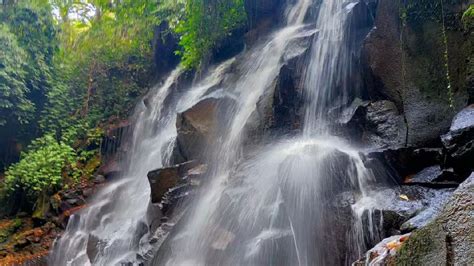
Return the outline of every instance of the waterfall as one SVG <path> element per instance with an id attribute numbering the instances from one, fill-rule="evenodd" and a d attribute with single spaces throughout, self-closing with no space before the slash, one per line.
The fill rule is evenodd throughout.
<path id="1" fill-rule="evenodd" d="M 152 170 L 169 165 L 173 144 L 176 137 L 176 113 L 194 105 L 208 89 L 216 85 L 220 80 L 222 75 L 233 60 L 229 60 L 212 70 L 207 78 L 182 95 L 178 96 L 179 101 L 167 103 L 175 92 L 173 88 L 179 76 L 183 71 L 179 68 L 172 72 L 162 86 L 155 86 L 145 98 L 149 102 L 145 105 L 144 100 L 138 105 L 132 118 L 135 122 L 133 127 L 132 144 L 133 149 L 130 154 L 125 172 L 122 178 L 103 189 L 95 196 L 90 206 L 77 214 L 72 215 L 65 232 L 55 243 L 49 261 L 53 265 L 114 265 L 135 260 L 139 249 L 140 239 L 147 237 L 149 222 L 147 216 L 148 205 L 150 201 L 150 190 L 147 178 L 147 173 Z M 88 252 L 88 245 L 94 249 L 93 258 Z"/>
<path id="2" fill-rule="evenodd" d="M 339 0 L 322 0 L 315 28 L 319 33 L 314 39 L 303 86 L 307 100 L 306 113 L 303 133 L 297 137 L 276 141 L 268 145 L 246 153 L 242 141 L 245 137 L 246 127 L 259 99 L 277 75 L 285 48 L 304 26 L 303 23 L 311 1 L 301 0 L 287 10 L 287 25 L 275 33 L 269 41 L 245 54 L 238 80 L 226 88 L 238 101 L 237 106 L 233 108 L 214 148 L 210 150 L 207 159 L 210 170 L 207 178 L 209 182 L 202 190 L 198 199 L 191 203 L 190 212 L 171 237 L 167 246 L 156 258 L 154 265 L 336 265 L 354 260 L 365 250 L 365 227 L 362 223 L 365 214 L 363 206 L 336 209 L 330 205 L 337 201 L 335 195 L 349 193 L 353 203 L 369 197 L 371 184 L 375 181 L 371 171 L 366 169 L 358 151 L 352 148 L 344 141 L 331 135 L 330 128 L 325 120 L 329 107 L 347 103 L 353 90 L 349 85 L 352 72 L 352 57 L 354 52 L 348 37 L 348 14 L 357 1 Z M 372 215 L 368 215 L 369 224 L 374 225 Z M 368 228 L 374 237 L 376 232 Z"/>
<path id="3" fill-rule="evenodd" d="M 215 256 L 210 254 L 220 235 L 226 232 L 220 225 L 218 220 L 225 219 L 225 213 L 221 212 L 221 204 L 225 199 L 228 181 L 235 166 L 241 155 L 243 138 L 245 137 L 245 127 L 251 116 L 257 107 L 257 103 L 264 92 L 270 85 L 278 74 L 281 66 L 282 57 L 289 42 L 298 36 L 304 28 L 303 22 L 305 13 L 309 7 L 307 0 L 300 0 L 290 9 L 286 27 L 274 33 L 269 40 L 249 51 L 241 61 L 238 80 L 232 84 L 228 84 L 227 92 L 232 94 L 237 101 L 236 105 L 232 107 L 227 118 L 216 147 L 210 150 L 207 159 L 209 166 L 209 183 L 204 187 L 200 197 L 191 208 L 191 212 L 183 223 L 181 231 L 171 240 L 170 249 L 160 260 L 158 264 L 175 265 L 197 265 L 231 263 L 238 263 L 243 261 L 233 261 L 232 259 L 221 261 Z"/>
<path id="4" fill-rule="evenodd" d="M 315 134 L 326 134 L 328 130 L 327 112 L 330 107 L 337 107 L 348 103 L 348 95 L 355 92 L 357 84 L 350 83 L 353 69 L 353 56 L 354 50 L 351 46 L 350 32 L 348 22 L 348 16 L 350 9 L 357 1 L 340 0 L 322 1 L 316 24 L 319 33 L 312 46 L 311 59 L 306 71 L 305 88 L 305 92 L 308 104 L 304 122 L 304 135 L 309 136 Z"/>
<path id="5" fill-rule="evenodd" d="M 182 92 L 177 92 L 172 88 L 181 71 L 176 69 L 162 86 L 154 88 L 149 94 L 150 104 L 140 104 L 136 107 L 132 150 L 127 170 L 121 179 L 103 189 L 88 208 L 72 216 L 64 235 L 56 241 L 50 260 L 53 265 L 114 265 L 134 260 L 141 240 L 149 235 L 147 212 L 150 193 L 146 176 L 149 171 L 168 164 L 177 134 L 175 123 L 177 115 L 207 97 L 229 98 L 236 103 L 226 106 L 212 147 L 207 147 L 202 161 L 208 166 L 204 184 L 195 198 L 187 204 L 187 212 L 175 227 L 151 263 L 158 265 L 331 265 L 348 264 L 365 250 L 367 230 L 363 223 L 367 211 L 362 203 L 370 196 L 375 179 L 370 170 L 366 169 L 359 152 L 344 140 L 333 134 L 327 114 L 331 107 L 339 107 L 348 103 L 356 88 L 350 81 L 353 74 L 353 48 L 349 39 L 349 12 L 357 0 L 323 0 L 313 24 L 305 24 L 313 0 L 299 0 L 287 8 L 285 26 L 237 57 L 210 70 L 207 78 Z M 257 111 L 259 101 L 277 77 L 283 64 L 286 50 L 291 42 L 305 34 L 309 27 L 316 32 L 307 65 L 304 70 L 303 88 L 306 101 L 303 129 L 298 136 L 276 138 L 268 145 L 245 146 L 248 127 Z M 368 214 L 370 236 L 376 237 L 376 223 Z M 231 66 L 236 75 L 234 79 L 223 79 L 222 75 Z M 88 252 L 88 244 L 95 245 L 96 252 Z"/>

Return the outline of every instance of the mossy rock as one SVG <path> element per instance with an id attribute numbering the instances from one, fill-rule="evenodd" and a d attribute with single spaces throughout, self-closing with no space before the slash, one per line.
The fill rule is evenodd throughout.
<path id="1" fill-rule="evenodd" d="M 398 252 L 395 261 L 395 265 L 405 266 L 406 265 L 427 265 L 425 266 L 445 265 L 447 260 L 447 255 L 446 240 L 447 236 L 439 226 L 435 224 L 430 224 L 430 225 L 418 231 L 414 232 L 408 240 Z"/>
<path id="2" fill-rule="evenodd" d="M 427 226 L 413 233 L 409 239 L 404 244 L 396 255 L 395 260 L 395 265 L 425 265 L 429 266 L 446 265 L 474 265 L 474 218 L 471 213 L 474 213 L 474 181 L 474 172 L 454 193 L 452 198 L 444 207 L 439 216 L 431 223 Z"/>

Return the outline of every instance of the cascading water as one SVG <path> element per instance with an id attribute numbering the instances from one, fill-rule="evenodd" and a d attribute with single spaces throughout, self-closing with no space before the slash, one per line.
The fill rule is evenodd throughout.
<path id="1" fill-rule="evenodd" d="M 98 265 L 116 264 L 137 250 L 138 240 L 136 238 L 138 230 L 143 230 L 147 205 L 143 203 L 149 202 L 149 187 L 145 178 L 148 171 L 159 166 L 166 156 L 162 151 L 164 146 L 173 139 L 173 131 L 164 126 L 164 130 L 156 131 L 157 123 L 165 124 L 169 123 L 168 119 L 161 117 L 162 103 L 169 93 L 172 84 L 180 73 L 177 69 L 170 76 L 162 88 L 157 88 L 157 92 L 150 103 L 154 108 L 148 111 L 144 105 L 138 106 L 136 112 L 138 117 L 133 136 L 133 146 L 135 150 L 132 155 L 129 169 L 125 178 L 108 186 L 99 193 L 94 200 L 94 204 L 78 214 L 71 217 L 65 232 L 61 238 L 56 242 L 50 261 L 52 265 L 88 265 L 91 261 Z M 88 242 L 96 239 L 95 244 L 98 244 L 100 251 L 95 258 L 89 258 L 87 251 Z"/>
<path id="2" fill-rule="evenodd" d="M 374 180 L 371 172 L 366 169 L 358 152 L 341 140 L 330 135 L 330 128 L 325 118 L 329 107 L 348 103 L 349 83 L 352 72 L 352 57 L 354 53 L 348 37 L 348 14 L 356 1 L 340 0 L 322 0 L 316 26 L 318 33 L 314 40 L 309 65 L 306 70 L 305 89 L 307 104 L 303 134 L 299 137 L 277 142 L 257 150 L 244 152 L 242 141 L 245 137 L 245 128 L 260 98 L 277 74 L 285 48 L 303 26 L 303 22 L 311 1 L 301 0 L 287 11 L 287 26 L 274 34 L 268 42 L 246 57 L 239 80 L 233 86 L 229 84 L 227 89 L 239 103 L 231 111 L 216 147 L 208 153 L 209 175 L 209 184 L 203 188 L 201 195 L 191 208 L 191 212 L 177 228 L 168 245 L 155 259 L 155 265 L 336 265 L 356 259 L 365 248 L 364 227 L 362 223 L 363 211 L 353 211 L 349 208 L 334 208 L 330 205 L 337 200 L 333 196 L 351 192 L 352 201 L 368 197 L 370 183 Z M 369 214 L 369 224 L 374 225 Z M 376 234 L 370 229 L 372 237 Z"/>
<path id="3" fill-rule="evenodd" d="M 128 168 L 122 179 L 106 187 L 94 198 L 91 206 L 77 214 L 71 217 L 65 232 L 55 243 L 52 254 L 49 260 L 52 265 L 114 265 L 129 261 L 134 261 L 139 248 L 140 238 L 147 234 L 148 226 L 147 210 L 150 197 L 149 184 L 146 177 L 149 171 L 168 165 L 172 153 L 173 145 L 177 133 L 175 124 L 177 111 L 191 107 L 210 88 L 216 85 L 220 80 L 222 75 L 233 61 L 229 60 L 212 71 L 210 76 L 182 95 L 178 101 L 165 107 L 165 101 L 171 96 L 174 84 L 182 71 L 178 69 L 171 73 L 163 85 L 155 88 L 150 93 L 148 103 L 141 102 L 135 109 L 132 145 L 134 148 L 129 159 Z M 92 255 L 87 253 L 89 243 L 96 251 Z"/>
<path id="4" fill-rule="evenodd" d="M 373 175 L 365 168 L 359 153 L 342 140 L 331 135 L 327 113 L 329 108 L 347 103 L 352 89 L 349 83 L 352 73 L 352 58 L 354 51 L 348 39 L 348 14 L 356 0 L 322 0 L 313 32 L 318 31 L 314 38 L 303 85 L 307 104 L 303 129 L 299 136 L 274 141 L 268 145 L 249 148 L 244 145 L 248 125 L 252 120 L 259 101 L 278 75 L 284 60 L 286 50 L 291 42 L 308 32 L 308 25 L 303 24 L 313 0 L 299 0 L 286 11 L 286 26 L 271 35 L 268 40 L 243 53 L 236 61 L 229 61 L 216 68 L 208 78 L 177 96 L 178 100 L 165 107 L 165 101 L 172 93 L 172 86 L 179 75 L 179 69 L 172 73 L 163 86 L 151 92 L 152 99 L 148 105 L 140 104 L 137 108 L 133 139 L 134 147 L 126 177 L 103 189 L 90 207 L 73 216 L 64 235 L 56 243 L 51 258 L 52 265 L 112 265 L 127 261 L 134 261 L 141 239 L 147 237 L 149 221 L 146 216 L 150 194 L 146 175 L 148 171 L 167 165 L 177 133 L 175 125 L 176 113 L 185 110 L 206 97 L 229 97 L 235 103 L 225 107 L 213 147 L 208 147 L 203 160 L 208 166 L 206 183 L 193 201 L 189 203 L 188 211 L 177 225 L 152 262 L 157 265 L 334 265 L 347 264 L 365 250 L 364 227 L 361 220 L 365 211 L 362 204 L 354 204 L 369 196 Z M 209 90 L 221 81 L 221 73 L 232 64 L 236 64 L 237 78 L 225 81 L 221 88 Z M 349 195 L 346 206 L 333 206 L 339 195 Z M 97 248 L 95 254 L 88 254 L 87 247 L 91 240 Z"/>

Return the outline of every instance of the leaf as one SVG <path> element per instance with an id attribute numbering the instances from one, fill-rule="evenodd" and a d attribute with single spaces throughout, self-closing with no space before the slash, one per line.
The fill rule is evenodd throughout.
<path id="1" fill-rule="evenodd" d="M 408 196 L 404 194 L 400 194 L 402 195 L 399 195 L 399 198 L 403 200 L 408 201 L 410 200 Z"/>

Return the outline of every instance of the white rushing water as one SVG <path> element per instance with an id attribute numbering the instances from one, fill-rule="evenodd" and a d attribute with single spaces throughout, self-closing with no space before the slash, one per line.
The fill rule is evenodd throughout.
<path id="1" fill-rule="evenodd" d="M 210 75 L 206 79 L 194 86 L 181 96 L 179 101 L 166 106 L 165 102 L 173 92 L 173 88 L 177 79 L 182 72 L 179 68 L 172 72 L 162 86 L 153 88 L 147 97 L 147 107 L 142 101 L 136 108 L 134 118 L 136 122 L 133 128 L 132 147 L 127 170 L 121 179 L 107 186 L 99 192 L 89 207 L 71 217 L 65 232 L 55 243 L 50 260 L 51 265 L 112 265 L 119 264 L 125 261 L 134 261 L 139 248 L 140 238 L 148 233 L 147 230 L 149 222 L 146 217 L 150 196 L 150 190 L 147 175 L 149 171 L 168 165 L 176 136 L 176 117 L 177 113 L 192 106 L 212 87 L 217 85 L 226 69 L 230 66 L 233 60 L 229 60 L 212 70 Z M 98 251 L 96 258 L 90 258 L 86 251 L 91 240 Z"/>
<path id="2" fill-rule="evenodd" d="M 191 212 L 181 224 L 165 250 L 155 261 L 158 265 L 328 265 L 348 263 L 363 252 L 365 247 L 364 211 L 339 213 L 331 206 L 336 200 L 333 196 L 349 191 L 355 200 L 369 198 L 370 186 L 374 179 L 373 174 L 364 165 L 359 153 L 344 141 L 332 136 L 325 120 L 329 108 L 347 103 L 352 89 L 348 81 L 351 77 L 353 52 L 348 37 L 348 16 L 356 1 L 344 0 L 322 0 L 316 24 L 317 36 L 314 40 L 304 83 L 307 104 L 303 134 L 292 139 L 275 142 L 244 157 L 242 140 L 246 133 L 245 128 L 261 96 L 274 80 L 280 68 L 283 54 L 291 39 L 298 35 L 312 1 L 301 0 L 287 10 L 287 26 L 276 32 L 268 42 L 247 54 L 238 82 L 225 88 L 234 94 L 239 103 L 228 118 L 227 130 L 222 133 L 217 145 L 208 155 L 210 173 L 208 177 L 210 181 L 202 190 L 200 197 L 191 206 Z M 369 224 L 373 224 L 369 215 Z"/>
<path id="3" fill-rule="evenodd" d="M 209 251 L 215 241 L 215 237 L 219 237 L 220 228 L 214 223 L 214 218 L 219 217 L 219 207 L 226 188 L 226 183 L 230 176 L 236 161 L 239 160 L 242 142 L 245 132 L 245 126 L 257 107 L 257 103 L 264 92 L 270 85 L 278 74 L 281 66 L 282 57 L 290 41 L 297 37 L 303 28 L 303 19 L 309 6 L 306 0 L 300 0 L 289 11 L 291 18 L 288 19 L 288 25 L 282 29 L 274 33 L 268 41 L 256 47 L 243 57 L 237 82 L 225 89 L 237 99 L 237 104 L 229 113 L 224 132 L 221 133 L 221 139 L 208 156 L 210 181 L 205 187 L 198 200 L 192 207 L 191 212 L 184 223 L 182 231 L 172 240 L 171 249 L 160 262 L 167 265 L 203 265 L 208 263 Z"/>
<path id="4" fill-rule="evenodd" d="M 161 265 L 331 265 L 347 264 L 364 250 L 366 230 L 363 225 L 363 217 L 366 213 L 363 201 L 369 198 L 374 180 L 373 174 L 365 167 L 359 152 L 345 141 L 333 136 L 327 118 L 328 108 L 346 104 L 355 89 L 349 81 L 353 72 L 353 48 L 348 40 L 348 20 L 350 11 L 356 0 L 324 0 L 320 3 L 318 16 L 312 20 L 307 16 L 314 0 L 298 0 L 287 8 L 285 26 L 238 57 L 223 63 L 211 71 L 208 77 L 177 96 L 177 101 L 164 101 L 174 93 L 173 86 L 181 71 L 175 70 L 163 85 L 150 92 L 151 99 L 147 105 L 141 104 L 137 107 L 130 164 L 123 178 L 103 189 L 88 208 L 73 216 L 64 235 L 56 243 L 51 258 L 52 265 L 115 265 L 125 261 L 133 261 L 139 248 L 140 239 L 147 236 L 149 222 L 146 216 L 150 194 L 147 176 L 148 171 L 167 165 L 177 133 L 175 124 L 177 113 L 187 109 L 206 97 L 229 97 L 235 104 L 228 105 L 212 147 L 207 147 L 203 162 L 207 163 L 208 171 L 205 184 L 187 208 L 187 212 L 155 257 L 154 264 Z M 285 51 L 293 40 L 301 37 L 308 28 L 304 20 L 309 20 L 313 32 L 318 32 L 314 38 L 308 62 L 304 72 L 305 116 L 302 133 L 294 137 L 275 140 L 269 144 L 249 148 L 244 145 L 248 127 L 262 97 L 275 81 L 284 62 Z M 89 260 L 87 245 L 90 239 L 98 239 L 98 256 Z M 334 205 L 340 195 L 349 195 L 345 209 Z M 221 76 L 232 66 L 235 79 L 225 80 Z M 369 231 L 374 238 L 376 234 L 371 227 Z M 369 224 L 374 224 L 369 214 Z"/>

